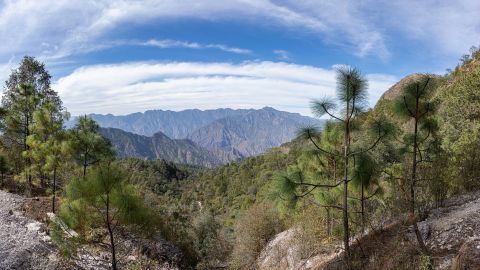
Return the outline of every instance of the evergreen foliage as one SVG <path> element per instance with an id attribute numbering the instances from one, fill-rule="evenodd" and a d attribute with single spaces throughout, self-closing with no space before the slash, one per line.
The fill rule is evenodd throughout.
<path id="1" fill-rule="evenodd" d="M 89 228 L 95 228 L 100 227 L 104 229 L 109 238 L 108 242 L 111 252 L 111 265 L 113 269 L 117 269 L 118 247 L 115 236 L 116 232 L 120 225 L 128 225 L 143 229 L 147 228 L 154 217 L 145 204 L 140 192 L 136 186 L 129 184 L 124 177 L 125 173 L 114 165 L 107 163 L 98 165 L 85 179 L 75 179 L 69 182 L 66 187 L 66 195 L 62 207 L 60 215 L 69 227 L 85 232 Z"/>
<path id="2" fill-rule="evenodd" d="M 309 139 L 319 153 L 331 157 L 329 158 L 338 157 L 343 165 L 343 179 L 339 181 L 335 179 L 328 181 L 331 183 L 314 183 L 304 180 L 303 173 L 298 171 L 294 173 L 293 186 L 309 187 L 310 190 L 303 191 L 304 193 L 298 196 L 303 197 L 318 188 L 334 189 L 342 185 L 343 192 L 341 205 L 324 205 L 324 207 L 338 209 L 342 210 L 343 216 L 343 238 L 347 268 L 351 268 L 349 260 L 350 254 L 350 249 L 349 198 L 349 194 L 348 187 L 351 180 L 351 168 L 350 160 L 356 156 L 364 153 L 374 148 L 380 140 L 385 138 L 388 134 L 390 129 L 388 124 L 383 121 L 377 121 L 372 123 L 373 131 L 377 137 L 371 145 L 365 148 L 359 148 L 352 144 L 355 140 L 352 136 L 359 127 L 357 121 L 360 117 L 366 103 L 367 87 L 367 81 L 358 69 L 347 67 L 342 67 L 337 70 L 337 99 L 342 108 L 337 108 L 336 103 L 328 99 L 324 99 L 312 102 L 312 111 L 317 117 L 321 117 L 326 114 L 335 120 L 342 127 L 343 143 L 342 153 L 328 151 L 321 146 L 320 142 L 316 141 L 319 132 L 311 128 L 306 128 L 299 133 Z M 340 111 L 341 116 L 334 115 L 336 110 Z M 368 124 L 363 126 L 368 129 Z"/>
<path id="3" fill-rule="evenodd" d="M 429 255 L 429 251 L 425 244 L 417 225 L 416 216 L 416 202 L 415 191 L 420 180 L 419 173 L 419 166 L 428 161 L 432 146 L 435 142 L 435 137 L 437 126 L 434 116 L 436 110 L 436 106 L 431 100 L 434 88 L 432 79 L 427 76 L 423 76 L 419 80 L 412 82 L 405 87 L 402 94 L 395 101 L 395 111 L 400 117 L 404 117 L 413 123 L 413 127 L 410 132 L 406 131 L 403 140 L 405 156 L 411 163 L 407 170 L 412 174 L 406 177 L 409 187 L 409 210 L 418 242 L 425 255 Z"/>
<path id="4" fill-rule="evenodd" d="M 67 162 L 69 149 L 67 134 L 63 127 L 64 121 L 69 117 L 68 113 L 62 113 L 58 112 L 56 107 L 51 103 L 47 103 L 33 113 L 33 123 L 31 127 L 32 134 L 28 136 L 27 141 L 28 150 L 24 151 L 24 155 L 32 161 L 30 166 L 26 168 L 30 175 L 36 175 L 40 180 L 41 187 L 51 186 L 52 190 L 52 212 L 55 213 L 55 204 L 58 181 L 58 177 L 59 167 Z"/>
<path id="5" fill-rule="evenodd" d="M 96 164 L 103 159 L 110 159 L 114 158 L 114 151 L 109 141 L 102 136 L 99 132 L 100 126 L 92 119 L 86 115 L 78 117 L 77 122 L 70 132 L 70 136 L 72 137 L 71 143 L 71 147 L 75 161 L 83 168 L 83 178 L 86 178 L 87 170 L 88 167 Z"/>
<path id="6" fill-rule="evenodd" d="M 7 81 L 4 93 L 2 97 L 2 105 L 0 121 L 0 127 L 3 134 L 2 139 L 2 144 L 8 157 L 15 166 L 14 167 L 17 178 L 28 182 L 29 191 L 33 188 L 32 177 L 26 168 L 32 165 L 29 156 L 22 156 L 23 151 L 28 151 L 27 137 L 31 135 L 31 125 L 34 123 L 33 114 L 36 110 L 45 104 L 50 103 L 58 114 L 62 111 L 62 103 L 56 92 L 50 88 L 50 75 L 46 70 L 43 64 L 31 57 L 27 56 L 23 59 L 18 69 L 14 70 Z M 20 174 L 21 170 L 25 173 Z"/>

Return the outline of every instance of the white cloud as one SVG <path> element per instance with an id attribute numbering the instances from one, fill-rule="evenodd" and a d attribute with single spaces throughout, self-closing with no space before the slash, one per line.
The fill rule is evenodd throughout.
<path id="1" fill-rule="evenodd" d="M 186 18 L 194 18 L 206 20 L 240 20 L 245 22 L 249 21 L 266 25 L 275 25 L 286 26 L 293 29 L 300 28 L 316 35 L 321 34 L 335 40 L 345 42 L 354 47 L 362 55 L 385 50 L 380 35 L 370 35 L 377 33 L 368 27 L 363 19 L 347 24 L 345 20 L 351 20 L 355 17 L 349 15 L 351 10 L 344 10 L 345 16 L 334 16 L 330 15 L 335 5 L 323 5 L 326 9 L 320 9 L 319 16 L 301 10 L 305 4 L 297 4 L 293 1 L 286 1 L 281 3 L 265 0 L 240 0 L 224 1 L 208 0 L 200 1 L 154 0 L 135 1 L 119 0 L 87 0 L 81 1 L 59 0 L 42 0 L 38 1 L 22 0 L 6 0 L 0 11 L 0 36 L 4 42 L 0 48 L 0 58 L 17 54 L 24 54 L 65 56 L 80 51 L 88 51 L 99 47 L 104 37 L 117 28 L 127 24 L 131 25 L 140 24 L 153 20 L 166 20 Z M 212 43 L 210 47 L 238 53 L 245 53 L 237 48 L 231 48 Z M 335 38 L 341 33 L 345 39 Z M 370 36 L 377 36 L 372 43 Z"/>
<path id="2" fill-rule="evenodd" d="M 468 49 L 472 46 L 480 44 L 480 1 L 476 0 L 444 1 L 428 0 L 423 1 L 409 0 L 404 1 L 383 1 L 379 9 L 383 12 L 378 12 L 379 20 L 385 22 L 384 27 L 394 30 L 400 31 L 406 39 L 410 39 L 422 41 L 424 46 L 433 54 L 432 50 L 441 55 L 445 54 L 459 56 L 468 52 Z"/>
<path id="3" fill-rule="evenodd" d="M 13 57 L 11 57 L 8 62 L 1 64 L 0 65 L 0 82 L 2 82 L 2 83 L 8 79 L 8 75 L 10 74 L 12 69 L 14 68 Z M 3 91 L 3 89 L 0 90 L 1 91 Z"/>
<path id="4" fill-rule="evenodd" d="M 388 59 L 390 52 L 388 46 L 393 34 L 402 33 L 406 39 L 421 41 L 429 49 L 438 50 L 439 54 L 458 55 L 467 51 L 470 46 L 480 43 L 480 20 L 478 14 L 480 7 L 480 0 L 443 1 L 427 0 L 386 1 L 370 0 L 364 1 L 348 0 L 328 1 L 308 0 L 304 1 L 284 0 L 232 0 L 228 1 L 206 0 L 201 1 L 153 0 L 134 1 L 122 0 L 85 0 L 81 1 L 61 0 L 4 0 L 0 6 L 0 62 L 5 62 L 13 55 L 19 57 L 24 54 L 51 56 L 66 56 L 79 51 L 87 51 L 98 48 L 98 44 L 108 43 L 113 31 L 125 25 L 139 25 L 153 20 L 158 21 L 191 18 L 214 21 L 235 21 L 249 22 L 261 25 L 285 27 L 305 35 L 318 36 L 327 41 L 346 47 L 345 50 L 361 57 L 373 55 Z M 226 47 L 220 44 L 211 44 L 210 47 L 237 53 L 244 53 L 243 49 Z"/>
<path id="5" fill-rule="evenodd" d="M 152 39 L 145 42 L 129 42 L 133 44 L 145 46 L 151 46 L 161 48 L 173 48 L 177 47 L 179 48 L 202 49 L 216 49 L 228 52 L 239 54 L 248 54 L 252 53 L 251 50 L 240 48 L 232 47 L 222 44 L 202 44 L 194 42 L 190 42 L 174 40 L 167 39 L 165 40 L 158 40 Z"/>
<path id="6" fill-rule="evenodd" d="M 241 108 L 258 108 L 268 105 L 279 109 L 298 112 L 306 115 L 310 115 L 309 104 L 310 99 L 326 96 L 334 96 L 335 88 L 335 70 L 278 62 L 246 62 L 239 64 L 224 63 L 174 62 L 165 63 L 151 62 L 138 62 L 109 65 L 96 65 L 79 68 L 69 75 L 60 79 L 54 85 L 69 110 L 75 115 L 86 113 L 106 113 L 123 114 L 151 109 L 162 109 L 179 110 L 191 108 L 210 109 L 222 107 Z M 370 80 L 370 91 L 372 103 L 397 80 L 395 77 L 378 74 L 366 75 Z"/>
<path id="7" fill-rule="evenodd" d="M 273 53 L 278 56 L 276 57 L 281 60 L 288 60 L 290 59 L 289 52 L 288 52 L 284 50 L 274 50 Z"/>

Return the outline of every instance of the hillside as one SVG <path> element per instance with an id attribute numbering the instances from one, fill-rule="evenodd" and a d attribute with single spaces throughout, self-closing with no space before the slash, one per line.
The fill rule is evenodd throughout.
<path id="1" fill-rule="evenodd" d="M 112 128 L 101 128 L 101 134 L 112 142 L 119 158 L 134 158 L 154 160 L 155 159 L 162 159 L 174 162 L 207 167 L 212 167 L 221 164 L 220 160 L 207 150 L 186 139 L 179 140 L 171 139 L 159 131 L 151 137 L 144 136 L 135 134 L 118 129 Z"/>
<path id="2" fill-rule="evenodd" d="M 475 192 L 450 198 L 444 202 L 443 206 L 431 209 L 430 214 L 419 225 L 433 256 L 435 269 L 441 270 L 458 269 L 478 269 L 480 262 L 478 255 L 478 244 L 480 237 L 480 192 Z M 364 236 L 358 236 L 359 241 L 355 245 L 356 252 L 363 255 L 358 257 L 358 269 L 372 270 L 393 269 L 419 269 L 416 256 L 415 238 L 411 226 L 406 225 L 400 217 L 396 220 L 386 224 Z M 257 262 L 257 269 L 264 270 L 299 270 L 316 269 L 333 270 L 342 269 L 341 247 L 337 245 L 326 245 L 316 253 L 306 257 L 302 257 L 301 248 L 301 243 L 295 240 L 297 232 L 291 229 L 275 236 L 263 251 Z M 462 268 L 467 266 L 473 268 Z"/>

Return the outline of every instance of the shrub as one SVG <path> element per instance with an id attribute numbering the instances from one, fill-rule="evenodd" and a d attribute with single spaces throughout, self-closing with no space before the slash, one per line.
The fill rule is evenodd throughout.
<path id="1" fill-rule="evenodd" d="M 239 218 L 235 225 L 235 242 L 232 254 L 230 267 L 233 269 L 253 269 L 258 256 L 270 239 L 282 229 L 282 226 L 280 221 L 278 212 L 274 205 L 269 203 L 259 203 L 254 205 Z"/>

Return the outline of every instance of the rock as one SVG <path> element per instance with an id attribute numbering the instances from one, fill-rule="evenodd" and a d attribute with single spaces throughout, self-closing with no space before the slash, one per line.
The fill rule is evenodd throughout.
<path id="1" fill-rule="evenodd" d="M 431 227 L 429 223 L 423 222 L 419 224 L 419 230 L 423 238 L 424 239 L 428 239 L 430 237 L 431 233 Z"/>
<path id="2" fill-rule="evenodd" d="M 60 219 L 53 213 L 50 212 L 46 214 L 50 220 L 51 221 L 58 225 L 64 233 L 67 238 L 69 238 L 74 237 L 72 238 L 78 237 L 78 233 L 71 229 Z"/>
<path id="3" fill-rule="evenodd" d="M 480 238 L 475 238 L 466 241 L 461 247 L 457 256 L 455 259 L 451 269 L 454 270 L 480 270 Z"/>

